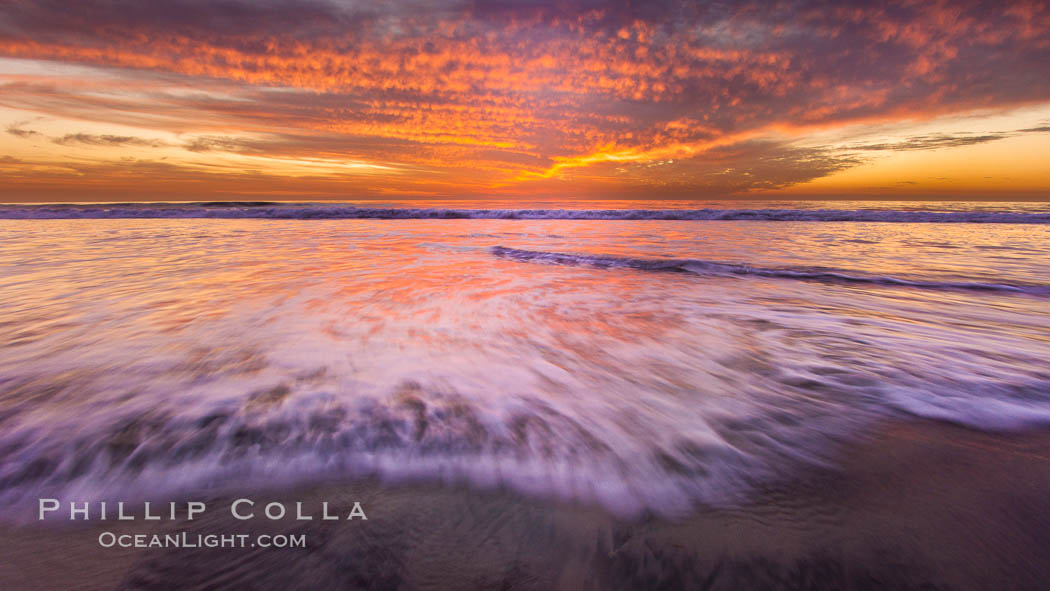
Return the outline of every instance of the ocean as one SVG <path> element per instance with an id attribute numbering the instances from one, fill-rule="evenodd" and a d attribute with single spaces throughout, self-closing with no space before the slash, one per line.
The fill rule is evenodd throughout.
<path id="1" fill-rule="evenodd" d="M 1050 424 L 1050 208 L 1044 203 L 763 202 L 617 202 L 469 203 L 456 202 L 40 205 L 0 205 L 0 505 L 10 507 L 39 497 L 149 500 L 221 493 L 252 484 L 278 489 L 350 479 L 463 486 L 598 507 L 620 517 L 686 515 L 697 507 L 734 507 L 748 502 L 757 491 L 817 467 L 834 469 L 840 450 L 889 420 L 921 417 L 989 433 L 1025 431 Z"/>

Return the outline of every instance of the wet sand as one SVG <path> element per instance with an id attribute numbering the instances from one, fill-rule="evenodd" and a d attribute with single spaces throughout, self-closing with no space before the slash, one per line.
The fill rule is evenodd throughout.
<path id="1" fill-rule="evenodd" d="M 356 500 L 367 510 L 368 521 L 233 520 L 225 510 L 232 498 L 208 500 L 209 510 L 201 520 L 121 524 L 94 522 L 81 526 L 8 525 L 0 529 L 0 589 L 256 589 L 869 589 L 1044 589 L 1050 578 L 1050 432 L 995 435 L 929 421 L 888 422 L 860 442 L 842 450 L 840 469 L 815 470 L 759 492 L 749 504 L 731 509 L 702 507 L 678 519 L 654 517 L 616 518 L 595 507 L 523 498 L 510 493 L 428 485 L 387 485 L 371 482 L 322 485 L 279 493 L 256 491 L 238 494 L 258 501 L 301 500 L 307 508 L 326 500 L 344 516 Z M 307 549 L 191 549 L 100 548 L 97 535 L 104 531 L 135 533 L 306 534 Z"/>

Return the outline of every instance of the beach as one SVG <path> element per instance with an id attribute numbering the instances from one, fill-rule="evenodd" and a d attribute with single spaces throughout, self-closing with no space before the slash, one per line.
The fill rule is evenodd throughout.
<path id="1" fill-rule="evenodd" d="M 1050 574 L 1050 502 L 1044 494 L 1050 484 L 1049 433 L 990 435 L 942 423 L 913 421 L 885 425 L 843 453 L 841 469 L 819 470 L 760 492 L 751 503 L 731 508 L 700 507 L 674 520 L 649 515 L 623 520 L 592 506 L 528 498 L 506 491 L 368 481 L 305 487 L 295 491 L 251 491 L 252 498 L 312 501 L 323 498 L 343 507 L 358 499 L 368 510 L 368 520 L 332 523 L 252 520 L 248 526 L 220 510 L 201 521 L 149 526 L 143 524 L 42 527 L 34 524 L 4 528 L 0 587 L 15 589 L 205 589 L 210 588 L 293 589 L 340 588 L 387 589 L 972 589 L 1039 589 Z M 308 549 L 128 549 L 99 547 L 98 535 L 104 531 L 169 532 L 174 529 L 206 534 L 210 532 L 305 533 Z"/>

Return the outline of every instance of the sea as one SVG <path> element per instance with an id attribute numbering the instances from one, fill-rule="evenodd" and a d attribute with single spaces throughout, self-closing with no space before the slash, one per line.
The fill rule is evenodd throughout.
<path id="1" fill-rule="evenodd" d="M 46 496 L 75 500 L 181 498 L 263 484 L 276 488 L 359 478 L 504 490 L 527 497 L 588 504 L 618 515 L 682 515 L 695 507 L 745 504 L 755 490 L 817 466 L 835 468 L 838 450 L 887 420 L 916 417 L 992 433 L 1033 430 L 1050 424 L 1050 204 L 990 202 L 732 201 L 399 201 L 346 203 L 236 202 L 0 205 L 0 507 Z"/>

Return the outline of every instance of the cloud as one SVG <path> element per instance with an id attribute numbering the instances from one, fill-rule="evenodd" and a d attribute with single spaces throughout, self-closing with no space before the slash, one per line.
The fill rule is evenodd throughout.
<path id="1" fill-rule="evenodd" d="M 913 137 L 903 141 L 897 142 L 870 144 L 861 144 L 848 146 L 846 150 L 873 151 L 895 151 L 928 150 L 943 148 L 966 146 L 989 142 L 1011 137 L 1010 133 L 993 133 L 984 135 L 961 134 L 933 134 Z"/>
<path id="2" fill-rule="evenodd" d="M 201 188 L 205 187 L 208 195 L 218 198 L 240 199 L 252 196 L 266 196 L 273 199 L 334 199 L 389 198 L 393 196 L 410 195 L 415 197 L 436 196 L 447 197 L 460 190 L 460 185 L 441 185 L 431 178 L 403 175 L 386 177 L 379 185 L 370 177 L 348 170 L 340 174 L 326 171 L 313 175 L 289 175 L 218 162 L 198 163 L 175 163 L 158 159 L 68 161 L 63 160 L 35 161 L 33 167 L 16 167 L 0 175 L 0 193 L 10 199 L 58 201 L 82 200 L 107 201 L 132 199 L 137 200 L 183 200 L 189 196 L 202 194 Z"/>
<path id="3" fill-rule="evenodd" d="M 785 143 L 746 144 L 776 135 L 864 122 L 920 121 L 976 109 L 998 110 L 1050 100 L 1050 7 L 1045 2 L 1020 0 L 1007 6 L 984 0 L 868 3 L 861 0 L 721 3 L 474 0 L 437 3 L 408 0 L 374 3 L 315 0 L 156 0 L 85 0 L 74 10 L 55 0 L 0 6 L 0 56 L 81 65 L 101 74 L 56 81 L 34 72 L 13 77 L 0 96 L 0 105 L 68 118 L 146 128 L 193 137 L 180 145 L 191 154 L 222 153 L 280 158 L 326 158 L 391 163 L 433 172 L 427 179 L 442 190 L 458 185 L 464 192 L 541 179 L 587 178 L 586 183 L 619 183 L 642 190 L 654 186 L 694 187 L 697 192 L 780 187 L 854 165 L 864 158 L 798 150 Z M 992 142 L 1009 135 L 989 134 L 929 134 L 900 141 L 850 146 L 855 153 L 927 150 Z M 65 146 L 160 147 L 164 142 L 127 136 L 71 134 L 53 140 Z M 693 159 L 716 158 L 739 175 L 733 183 Z M 7 130 L 14 135 L 35 133 L 14 125 Z"/>
<path id="4" fill-rule="evenodd" d="M 218 151 L 242 153 L 264 153 L 265 150 L 260 146 L 258 141 L 249 139 L 230 137 L 205 136 L 197 138 L 189 142 L 184 145 L 185 149 L 194 152 L 201 152 Z"/>
<path id="5" fill-rule="evenodd" d="M 860 159 L 830 149 L 799 147 L 788 143 L 764 140 L 747 140 L 713 148 L 697 156 L 640 162 L 608 162 L 598 167 L 614 170 L 617 180 L 629 187 L 647 186 L 665 195 L 688 196 L 698 194 L 727 195 L 777 189 L 812 180 L 859 164 Z M 589 169 L 574 174 L 592 175 L 594 171 Z M 660 169 L 658 174 L 652 174 L 654 168 Z"/>
<path id="6" fill-rule="evenodd" d="M 125 146 L 148 147 L 161 147 L 167 144 L 159 140 L 152 140 L 129 136 L 104 135 L 99 135 L 80 133 L 69 134 L 59 137 L 52 138 L 53 143 L 66 146 L 79 144 L 91 146 Z"/>
<path id="7" fill-rule="evenodd" d="M 6 128 L 7 133 L 16 137 L 27 139 L 36 136 L 40 136 L 43 135 L 36 131 L 24 129 L 20 127 L 26 123 L 17 123 L 11 125 Z"/>
<path id="8" fill-rule="evenodd" d="M 986 143 L 1030 133 L 1050 132 L 1050 126 L 1041 126 L 1010 131 L 1002 131 L 979 134 L 967 133 L 937 133 L 911 137 L 901 141 L 860 144 L 854 144 L 841 148 L 846 151 L 899 151 L 930 150 L 968 146 Z"/>
<path id="9" fill-rule="evenodd" d="M 0 156 L 0 163 L 5 164 L 21 164 L 25 162 L 17 158 L 13 157 L 9 155 Z"/>

